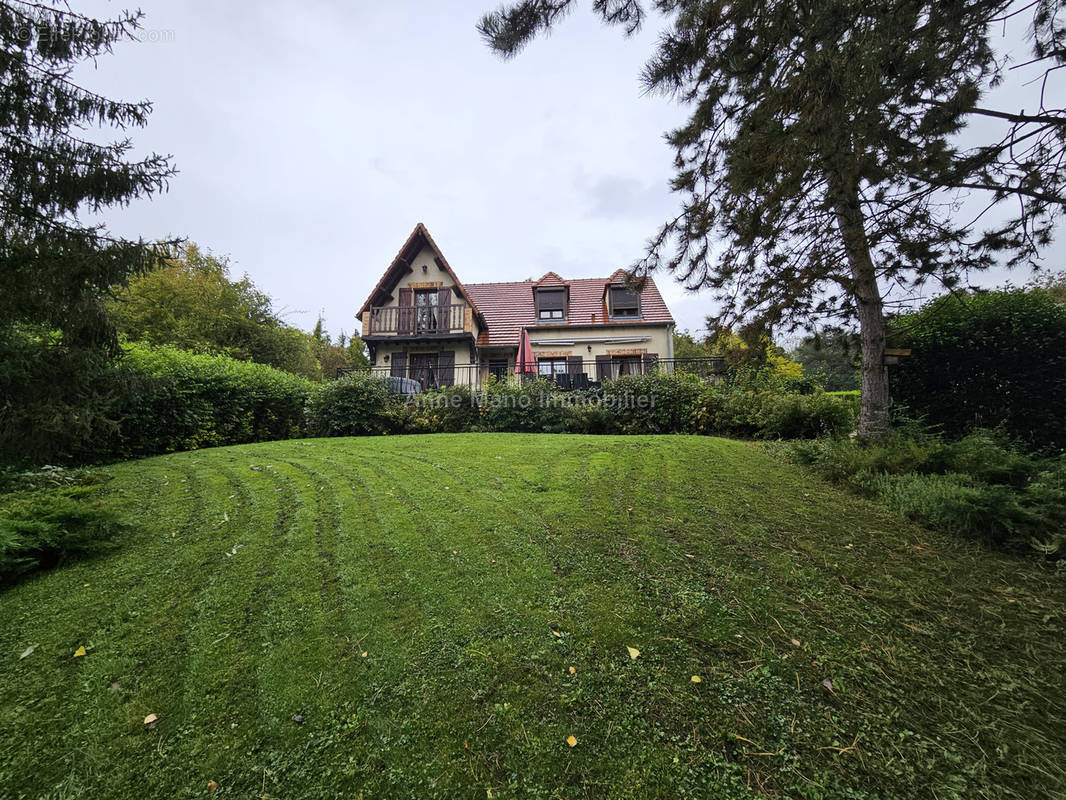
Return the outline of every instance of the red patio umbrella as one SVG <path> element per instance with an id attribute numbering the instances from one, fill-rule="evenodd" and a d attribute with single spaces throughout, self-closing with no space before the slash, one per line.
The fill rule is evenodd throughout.
<path id="1" fill-rule="evenodd" d="M 521 333 L 518 351 L 516 359 L 515 375 L 530 374 L 536 375 L 536 365 L 534 360 L 530 341 L 528 335 L 527 329 L 523 328 Z"/>

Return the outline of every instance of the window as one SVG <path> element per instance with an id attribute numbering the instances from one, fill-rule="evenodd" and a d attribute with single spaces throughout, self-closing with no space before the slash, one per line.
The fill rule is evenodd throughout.
<path id="1" fill-rule="evenodd" d="M 541 358 L 537 360 L 538 370 L 539 375 L 547 377 L 552 377 L 567 374 L 567 362 L 565 357 L 563 358 Z"/>
<path id="2" fill-rule="evenodd" d="M 562 288 L 554 289 L 537 289 L 536 294 L 537 320 L 566 320 L 566 289 Z"/>
<path id="3" fill-rule="evenodd" d="M 610 314 L 611 318 L 635 318 L 640 317 L 640 298 L 638 292 L 634 291 L 623 286 L 611 286 L 609 290 Z"/>
<path id="4" fill-rule="evenodd" d="M 415 292 L 415 313 L 416 327 L 417 331 L 435 331 L 437 327 L 438 292 L 434 290 L 420 290 Z"/>
<path id="5" fill-rule="evenodd" d="M 638 375 L 642 374 L 641 356 L 616 356 L 612 358 L 612 373 L 613 377 L 617 377 L 627 375 Z"/>
<path id="6" fill-rule="evenodd" d="M 491 375 L 497 378 L 502 379 L 506 377 L 509 371 L 507 359 L 489 359 L 488 364 L 488 370 Z"/>
<path id="7" fill-rule="evenodd" d="M 439 353 L 411 353 L 410 358 L 410 372 L 409 377 L 420 382 L 425 389 L 437 384 L 439 365 Z"/>

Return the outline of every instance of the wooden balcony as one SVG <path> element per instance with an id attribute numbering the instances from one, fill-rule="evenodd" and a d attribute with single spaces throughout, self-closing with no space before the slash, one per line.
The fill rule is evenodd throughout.
<path id="1" fill-rule="evenodd" d="M 472 318 L 471 309 L 464 304 L 442 305 L 435 304 L 428 306 L 399 306 L 371 307 L 368 320 L 364 317 L 364 338 L 381 336 L 398 337 L 437 337 L 451 335 L 459 335 L 472 332 Z"/>

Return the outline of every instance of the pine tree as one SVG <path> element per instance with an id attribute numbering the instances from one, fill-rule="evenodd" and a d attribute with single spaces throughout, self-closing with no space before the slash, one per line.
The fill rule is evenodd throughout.
<path id="1" fill-rule="evenodd" d="M 115 19 L 101 21 L 76 13 L 66 3 L 1 0 L 0 5 L 0 281 L 0 318 L 5 324 L 20 323 L 62 332 L 64 344 L 98 349 L 115 343 L 100 301 L 111 285 L 123 285 L 130 276 L 146 272 L 168 253 L 170 245 L 125 239 L 110 235 L 103 226 L 83 224 L 78 214 L 95 212 L 164 190 L 174 172 L 167 157 L 154 154 L 140 160 L 128 160 L 131 143 L 128 137 L 99 145 L 79 132 L 94 127 L 124 130 L 145 125 L 151 110 L 151 103 L 114 101 L 79 86 L 71 77 L 76 66 L 110 52 L 116 42 L 135 39 L 141 12 L 124 12 Z"/>
<path id="2" fill-rule="evenodd" d="M 1043 107 L 1032 113 L 985 108 L 980 102 L 1006 72 L 990 44 L 991 27 L 1017 15 L 1031 14 L 1035 63 L 1046 66 L 1044 100 L 1057 96 L 1050 83 L 1066 60 L 1061 0 L 1019 3 L 997 0 L 658 0 L 655 5 L 669 23 L 642 77 L 648 90 L 671 95 L 692 110 L 686 123 L 666 137 L 676 154 L 672 188 L 683 196 L 681 214 L 663 225 L 634 269 L 636 276 L 664 267 L 691 288 L 708 287 L 722 307 L 721 322 L 747 318 L 794 328 L 820 317 L 857 317 L 862 349 L 862 406 L 859 433 L 876 436 L 888 426 L 889 388 L 884 366 L 885 330 L 884 298 L 889 286 L 908 292 L 930 280 L 953 289 L 970 270 L 1029 261 L 1049 242 L 1053 224 L 1066 202 L 1063 167 L 1066 150 L 1066 109 Z M 483 17 L 478 30 L 497 53 L 510 58 L 540 32 L 551 28 L 573 6 L 573 0 L 522 0 Z M 606 22 L 634 33 L 646 18 L 639 0 L 595 0 L 594 7 Z M 956 134 L 977 116 L 1002 122 L 1002 137 L 969 150 L 959 149 Z M 958 211 L 960 192 L 971 193 L 988 209 L 1009 204 L 1017 211 L 1008 221 L 981 228 L 985 213 L 964 220 Z"/>

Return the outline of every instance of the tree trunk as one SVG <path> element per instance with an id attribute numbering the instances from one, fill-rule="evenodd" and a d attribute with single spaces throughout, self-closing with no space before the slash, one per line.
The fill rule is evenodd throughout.
<path id="1" fill-rule="evenodd" d="M 884 364 L 886 328 L 883 312 L 883 303 L 864 225 L 863 213 L 856 184 L 841 181 L 835 192 L 835 207 L 837 222 L 843 241 L 852 279 L 851 291 L 856 303 L 859 322 L 862 356 L 861 379 L 861 407 L 857 429 L 859 436 L 877 438 L 886 434 L 890 425 L 889 415 L 890 399 L 887 373 Z"/>

